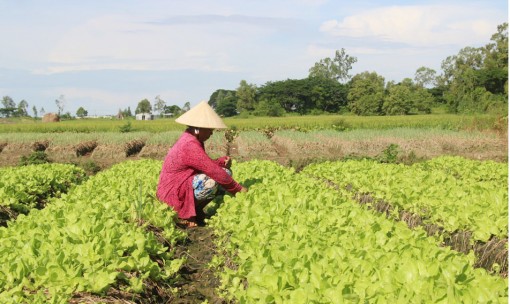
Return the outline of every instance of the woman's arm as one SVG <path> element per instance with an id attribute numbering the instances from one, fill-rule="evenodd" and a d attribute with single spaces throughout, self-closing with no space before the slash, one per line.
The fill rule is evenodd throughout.
<path id="1" fill-rule="evenodd" d="M 225 188 L 229 192 L 234 194 L 241 191 L 244 187 L 239 184 L 228 174 L 225 171 L 217 162 L 218 160 L 214 161 L 208 156 L 200 145 L 195 143 L 191 143 L 185 147 L 183 162 L 188 166 L 207 175 Z M 229 163 L 230 161 L 224 157 L 222 161 L 225 164 Z"/>
<path id="2" fill-rule="evenodd" d="M 224 156 L 214 160 L 212 160 L 220 166 L 224 168 L 230 169 L 231 163 L 231 158 L 228 156 Z"/>

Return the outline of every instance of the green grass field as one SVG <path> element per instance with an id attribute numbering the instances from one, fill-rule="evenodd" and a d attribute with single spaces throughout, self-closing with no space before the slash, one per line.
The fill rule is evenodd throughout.
<path id="1" fill-rule="evenodd" d="M 254 130 L 266 128 L 296 129 L 307 130 L 338 129 L 342 130 L 363 129 L 387 129 L 404 127 L 409 128 L 434 128 L 452 130 L 485 130 L 502 128 L 506 129 L 507 121 L 493 115 L 464 115 L 442 114 L 433 114 L 431 115 L 387 116 L 361 116 L 339 115 L 268 117 L 238 118 L 225 118 L 224 121 L 229 128 L 236 128 L 240 130 Z M 29 119 L 0 119 L 0 133 L 48 133 L 71 132 L 83 133 L 98 132 L 119 132 L 127 127 L 130 132 L 140 132 L 144 131 L 154 133 L 173 131 L 181 131 L 185 128 L 171 119 L 158 119 L 151 121 L 121 120 L 111 119 L 86 119 L 63 121 L 56 123 L 44 123 L 39 120 Z"/>

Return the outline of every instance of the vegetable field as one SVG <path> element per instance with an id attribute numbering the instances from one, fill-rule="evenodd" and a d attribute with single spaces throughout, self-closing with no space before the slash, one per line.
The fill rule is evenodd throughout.
<path id="1" fill-rule="evenodd" d="M 508 212 L 507 165 L 489 161 L 477 161 L 454 157 L 441 157 L 409 166 L 379 163 L 367 160 L 328 162 L 309 165 L 299 172 L 270 161 L 257 160 L 233 163 L 234 178 L 250 188 L 249 192 L 216 200 L 210 209 L 215 210 L 206 227 L 215 233 L 214 256 L 208 265 L 222 281 L 216 293 L 228 301 L 249 303 L 508 303 Z M 0 228 L 0 303 L 153 303 L 176 302 L 183 266 L 188 256 L 176 254 L 176 247 L 185 243 L 187 231 L 174 226 L 175 213 L 154 197 L 161 161 L 140 160 L 121 163 L 86 179 L 79 171 L 67 171 L 53 164 L 43 168 L 51 177 L 70 175 L 74 178 L 53 178 L 54 190 L 48 189 L 46 178 L 38 179 L 37 164 L 32 171 L 20 167 L 2 171 L 2 182 L 23 174 L 34 188 L 46 193 L 44 208 L 35 208 L 36 204 L 22 195 L 27 189 L 3 186 L 9 193 L 1 193 L 3 206 L 23 206 L 22 211 Z M 460 232 L 467 234 L 465 250 L 456 250 L 445 241 Z M 480 264 L 479 246 L 494 243 L 499 246 L 486 248 L 485 253 L 495 257 Z M 420 218 L 420 223 L 411 227 L 403 217 L 406 213 Z M 381 213 L 375 205 L 382 202 L 387 206 Z"/>
<path id="2" fill-rule="evenodd" d="M 124 162 L 72 188 L 67 194 L 49 201 L 43 210 L 30 210 L 27 216 L 21 215 L 0 230 L 0 303 L 57 303 L 80 302 L 94 295 L 104 296 L 108 290 L 116 288 L 120 298 L 126 292 L 132 300 L 139 300 L 147 290 L 149 283 L 165 286 L 171 283 L 184 260 L 173 256 L 172 246 L 185 235 L 174 226 L 172 212 L 163 204 L 156 202 L 153 195 L 161 163 L 156 161 Z"/>
<path id="3" fill-rule="evenodd" d="M 347 175 L 358 174 L 368 176 L 384 170 L 385 165 L 366 167 L 363 162 L 350 162 L 351 168 L 342 167 L 343 163 L 325 163 L 309 167 L 298 173 L 270 162 L 242 163 L 236 169 L 238 178 L 248 184 L 253 184 L 248 193 L 225 199 L 225 203 L 210 223 L 219 234 L 219 248 L 224 248 L 224 254 L 213 261 L 220 268 L 224 294 L 242 303 L 426 303 L 506 303 L 508 294 L 507 280 L 474 266 L 476 258 L 473 252 L 462 254 L 441 245 L 441 237 L 430 237 L 421 229 L 409 229 L 405 223 L 388 218 L 355 201 L 351 190 L 335 187 L 319 178 L 323 172 L 335 172 Z M 494 232 L 501 235 L 506 230 L 507 204 L 506 183 L 492 183 L 492 187 L 485 188 L 486 202 L 493 210 L 486 210 L 492 217 L 479 235 L 486 237 L 485 231 L 495 228 Z M 449 191 L 469 191 L 470 187 L 476 187 L 476 182 L 467 187 L 467 181 L 493 182 L 484 178 L 484 170 L 478 179 L 476 172 L 462 174 L 462 169 L 454 165 L 449 168 L 437 165 L 442 162 L 452 162 L 448 159 L 440 159 L 422 165 L 436 168 L 428 173 L 448 175 L 461 181 Z M 444 207 L 443 220 L 431 216 L 430 221 L 443 223 L 453 219 L 459 223 L 466 215 Z M 378 181 L 366 179 L 360 181 L 359 190 L 372 192 L 373 187 L 387 183 L 379 177 Z M 495 177 L 500 182 L 506 179 L 505 164 L 476 164 L 488 171 L 495 166 L 504 174 Z M 388 192 L 377 192 L 391 202 L 399 200 L 400 191 L 394 188 Z M 457 199 L 444 199 L 443 204 L 453 208 L 457 205 L 463 206 L 465 197 L 457 195 Z M 336 182 L 353 183 L 356 178 L 342 177 Z M 469 161 L 457 160 L 457 165 L 470 165 Z M 399 189 L 403 190 L 411 186 L 403 183 Z M 435 187 L 440 188 L 445 183 L 438 183 Z M 407 168 L 412 172 L 420 168 Z M 473 212 L 471 218 L 480 215 Z M 393 180 L 391 173 L 386 179 Z M 423 181 L 419 186 L 426 186 Z"/>

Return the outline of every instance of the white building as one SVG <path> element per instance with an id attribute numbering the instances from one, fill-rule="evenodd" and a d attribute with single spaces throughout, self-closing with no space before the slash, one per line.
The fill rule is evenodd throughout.
<path id="1" fill-rule="evenodd" d="M 154 115 L 150 113 L 139 113 L 135 115 L 137 121 L 138 120 L 152 120 L 154 119 Z"/>

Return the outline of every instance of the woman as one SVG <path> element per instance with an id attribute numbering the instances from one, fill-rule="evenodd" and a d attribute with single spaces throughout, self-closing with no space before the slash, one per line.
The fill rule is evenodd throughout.
<path id="1" fill-rule="evenodd" d="M 203 208 L 213 199 L 217 192 L 219 184 L 225 190 L 233 194 L 247 191 L 247 189 L 238 183 L 231 177 L 230 168 L 230 158 L 225 156 L 213 161 L 206 153 L 204 147 L 204 143 L 212 134 L 214 129 L 227 128 L 221 119 L 206 102 L 203 101 L 178 118 L 175 122 L 189 126 L 186 130 L 172 147 L 165 158 L 160 175 L 157 191 L 157 196 L 160 200 L 173 207 L 182 223 L 189 227 L 195 227 L 204 220 Z"/>

